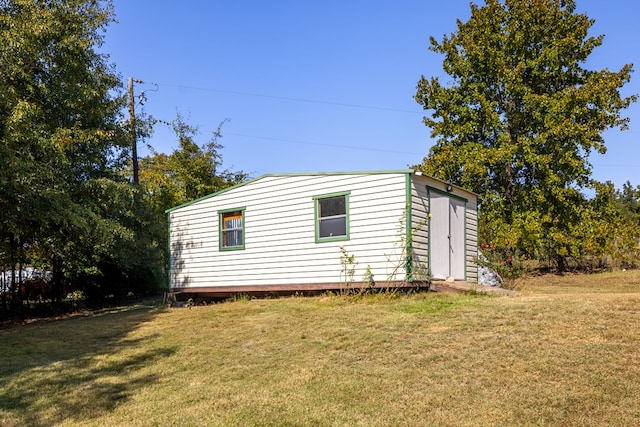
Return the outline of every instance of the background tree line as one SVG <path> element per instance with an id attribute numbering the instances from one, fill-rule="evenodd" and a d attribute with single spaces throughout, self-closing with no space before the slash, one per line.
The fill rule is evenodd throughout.
<path id="1" fill-rule="evenodd" d="M 142 295 L 155 291 L 165 283 L 167 236 L 165 209 L 245 180 L 243 172 L 222 171 L 218 131 L 209 143 L 200 146 L 193 140 L 198 131 L 179 116 L 173 123 L 179 147 L 170 155 L 155 153 L 141 160 L 143 173 L 138 186 L 131 179 L 131 143 L 129 121 L 123 117 L 126 101 L 122 80 L 106 56 L 96 51 L 102 45 L 104 28 L 114 19 L 111 3 L 82 0 L 50 1 L 4 0 L 0 2 L 0 270 L 5 272 L 1 300 L 3 308 L 22 306 L 23 293 L 18 274 L 27 265 L 53 274 L 46 290 L 48 298 L 60 300 L 69 289 L 81 290 L 84 296 L 96 301 L 129 294 Z M 138 135 L 149 132 L 152 119 L 139 121 Z"/>

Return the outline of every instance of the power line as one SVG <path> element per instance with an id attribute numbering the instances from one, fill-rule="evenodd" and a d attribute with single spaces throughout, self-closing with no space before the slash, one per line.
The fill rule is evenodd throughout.
<path id="1" fill-rule="evenodd" d="M 255 93 L 194 86 L 181 85 L 169 83 L 153 83 L 157 88 L 159 84 L 170 87 L 200 91 L 221 93 L 235 95 L 273 99 L 295 102 L 313 103 L 317 104 L 330 105 L 345 107 L 413 114 L 425 114 L 425 111 L 420 111 L 365 105 L 357 104 L 344 103 L 311 99 L 306 98 L 288 97 Z M 355 150 L 417 155 L 423 155 L 424 153 L 379 149 L 366 147 L 348 146 L 304 141 L 280 138 L 259 136 L 228 132 L 224 134 L 241 137 L 293 143 L 300 144 L 322 146 Z M 593 166 L 604 167 L 613 167 L 634 168 L 638 165 L 622 165 L 592 164 Z M 639 133 L 639 131 L 628 129 L 624 133 Z M 613 129 L 608 131 L 614 131 Z"/>
<path id="2" fill-rule="evenodd" d="M 393 108 L 374 106 L 326 101 L 303 98 L 289 97 L 244 92 L 210 88 L 188 86 L 165 83 L 160 83 L 166 86 L 185 89 L 221 93 L 236 95 L 255 97 L 275 99 L 287 101 L 311 103 L 346 107 L 384 111 L 413 114 L 425 114 L 421 111 L 410 110 Z"/>
<path id="3" fill-rule="evenodd" d="M 287 142 L 299 144 L 312 145 L 355 150 L 380 152 L 400 154 L 420 155 L 424 155 L 424 153 L 409 152 L 403 151 L 380 149 L 368 147 L 349 146 L 333 144 L 323 143 L 319 143 L 304 141 L 280 138 L 267 137 L 251 135 L 229 132 L 225 132 L 224 135 L 230 135 L 240 137 L 258 139 L 269 140 L 283 142 Z"/>

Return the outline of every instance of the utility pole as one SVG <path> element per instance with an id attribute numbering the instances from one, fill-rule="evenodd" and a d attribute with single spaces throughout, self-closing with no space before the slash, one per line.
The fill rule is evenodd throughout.
<path id="1" fill-rule="evenodd" d="M 131 76 L 128 80 L 128 97 L 130 120 L 130 126 L 132 149 L 133 178 L 133 182 L 137 185 L 139 182 L 139 169 L 137 151 L 137 146 L 136 125 L 134 103 L 134 92 L 133 83 L 144 83 L 140 80 L 134 80 Z"/>

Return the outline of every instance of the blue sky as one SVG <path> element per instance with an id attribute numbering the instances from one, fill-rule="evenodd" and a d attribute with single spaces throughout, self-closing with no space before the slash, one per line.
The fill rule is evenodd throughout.
<path id="1" fill-rule="evenodd" d="M 225 169 L 246 171 L 253 177 L 268 173 L 401 169 L 420 162 L 434 142 L 422 120 L 425 113 L 413 98 L 419 76 L 438 76 L 446 83 L 447 77 L 442 70 L 442 57 L 427 50 L 432 34 L 437 39 L 456 30 L 456 19 L 466 21 L 471 14 L 468 0 L 432 1 L 404 0 L 392 1 L 333 0 L 317 1 L 168 1 L 114 0 L 117 22 L 108 26 L 102 51 L 108 54 L 124 82 L 129 76 L 146 82 L 135 86 L 136 95 L 145 90 L 146 103 L 135 107 L 161 120 L 172 121 L 178 112 L 201 130 L 197 142 L 206 143 L 221 121 L 229 119 L 223 126 L 222 151 Z M 617 70 L 626 63 L 634 63 L 640 69 L 640 2 L 625 0 L 578 0 L 578 9 L 596 20 L 591 34 L 605 34 L 604 44 L 591 55 L 587 68 Z M 631 118 L 630 131 L 606 131 L 607 155 L 591 154 L 594 179 L 612 181 L 619 187 L 626 181 L 640 186 L 640 107 L 636 104 L 624 111 Z M 169 127 L 159 124 L 149 142 L 156 151 L 170 153 L 178 144 Z M 635 72 L 622 94 L 640 93 L 640 71 Z M 141 157 L 149 152 L 141 146 Z"/>

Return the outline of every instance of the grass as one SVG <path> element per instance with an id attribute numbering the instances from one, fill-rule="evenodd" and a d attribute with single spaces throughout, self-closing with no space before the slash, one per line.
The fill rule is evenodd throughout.
<path id="1" fill-rule="evenodd" d="M 633 271 L 577 276 L 545 276 L 528 279 L 519 296 L 511 297 L 433 293 L 396 296 L 287 298 L 271 300 L 239 301 L 203 307 L 172 309 L 141 305 L 105 311 L 88 316 L 16 326 L 0 331 L 0 426 L 72 426 L 271 425 L 275 426 L 526 425 L 635 425 L 640 415 L 640 272 Z"/>

